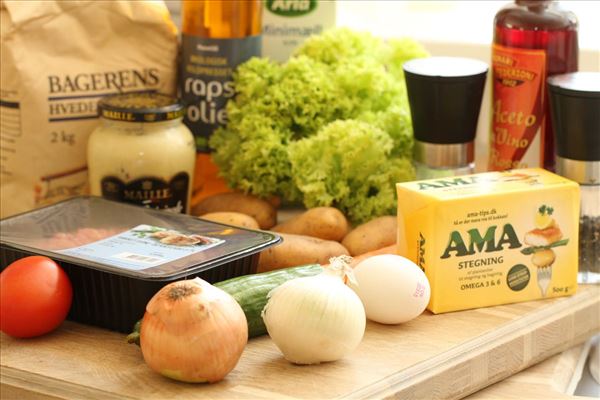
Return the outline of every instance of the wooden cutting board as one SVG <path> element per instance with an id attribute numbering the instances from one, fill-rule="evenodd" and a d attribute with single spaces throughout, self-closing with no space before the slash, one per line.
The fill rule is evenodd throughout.
<path id="1" fill-rule="evenodd" d="M 568 393 L 573 376 L 578 368 L 586 346 L 582 344 L 553 356 L 506 379 L 483 389 L 467 397 L 467 400 L 517 400 L 524 399 L 535 400 L 560 399 L 583 400 L 583 397 L 574 397 Z"/>
<path id="2" fill-rule="evenodd" d="M 271 340 L 265 336 L 250 341 L 237 367 L 224 381 L 214 385 L 178 383 L 155 374 L 144 364 L 139 347 L 125 343 L 124 336 L 117 333 L 69 322 L 50 335 L 30 340 L 18 340 L 1 335 L 1 399 L 23 398 L 128 399 L 210 399 L 267 398 L 271 399 L 382 398 L 394 396 L 405 399 L 462 398 L 540 361 L 582 342 L 600 330 L 600 286 L 582 286 L 575 296 L 437 315 L 426 312 L 417 319 L 403 325 L 391 326 L 369 323 L 363 341 L 357 350 L 346 358 L 337 362 L 311 366 L 295 366 L 285 361 Z"/>

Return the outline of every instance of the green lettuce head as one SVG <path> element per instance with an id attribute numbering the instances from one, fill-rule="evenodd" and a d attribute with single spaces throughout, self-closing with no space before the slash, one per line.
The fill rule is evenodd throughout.
<path id="1" fill-rule="evenodd" d="M 229 123 L 214 132 L 210 140 L 214 160 L 230 187 L 262 197 L 277 195 L 289 202 L 302 202 L 306 207 L 334 205 L 344 211 L 353 222 L 362 222 L 374 217 L 395 212 L 395 183 L 415 178 L 411 158 L 413 139 L 402 64 L 409 59 L 428 55 L 421 45 L 410 39 L 401 39 L 385 42 L 367 33 L 356 32 L 345 28 L 336 28 L 306 40 L 286 63 L 280 64 L 264 58 L 254 58 L 239 66 L 234 75 L 236 95 L 227 105 Z"/>

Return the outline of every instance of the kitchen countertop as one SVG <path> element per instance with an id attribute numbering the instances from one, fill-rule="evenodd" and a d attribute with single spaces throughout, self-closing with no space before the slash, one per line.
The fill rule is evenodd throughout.
<path id="1" fill-rule="evenodd" d="M 426 312 L 415 320 L 396 326 L 369 323 L 362 343 L 354 353 L 341 361 L 312 366 L 296 366 L 285 361 L 271 340 L 265 336 L 251 340 L 237 366 L 222 382 L 213 385 L 179 383 L 157 375 L 147 367 L 137 346 L 127 344 L 122 334 L 66 321 L 57 331 L 39 338 L 23 340 L 14 339 L 2 334 L 0 367 L 1 395 L 3 399 L 21 398 L 36 399 L 78 398 L 152 399 L 156 398 L 215 399 L 248 398 L 380 398 L 395 395 L 404 398 L 462 398 L 528 367 L 583 342 L 600 330 L 600 286 L 582 286 L 574 296 L 436 315 Z"/>

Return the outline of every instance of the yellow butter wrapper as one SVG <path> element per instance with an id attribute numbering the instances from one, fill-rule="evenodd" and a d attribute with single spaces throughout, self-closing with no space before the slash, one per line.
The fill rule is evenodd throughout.
<path id="1" fill-rule="evenodd" d="M 398 252 L 415 263 L 426 273 L 431 286 L 431 297 L 428 310 L 438 313 L 575 294 L 577 286 L 580 191 L 577 183 L 539 168 L 533 168 L 418 181 L 397 184 L 398 202 Z"/>

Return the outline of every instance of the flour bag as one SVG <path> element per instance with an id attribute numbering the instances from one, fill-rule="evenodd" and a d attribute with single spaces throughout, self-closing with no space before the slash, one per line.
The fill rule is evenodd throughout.
<path id="1" fill-rule="evenodd" d="M 1 1 L 0 6 L 0 77 L 0 181 L 1 201 L 0 216 L 5 217 L 87 192 L 86 148 L 88 136 L 98 124 L 96 103 L 104 95 L 150 90 L 174 95 L 176 85 L 177 31 L 163 2 L 149 1 Z"/>

